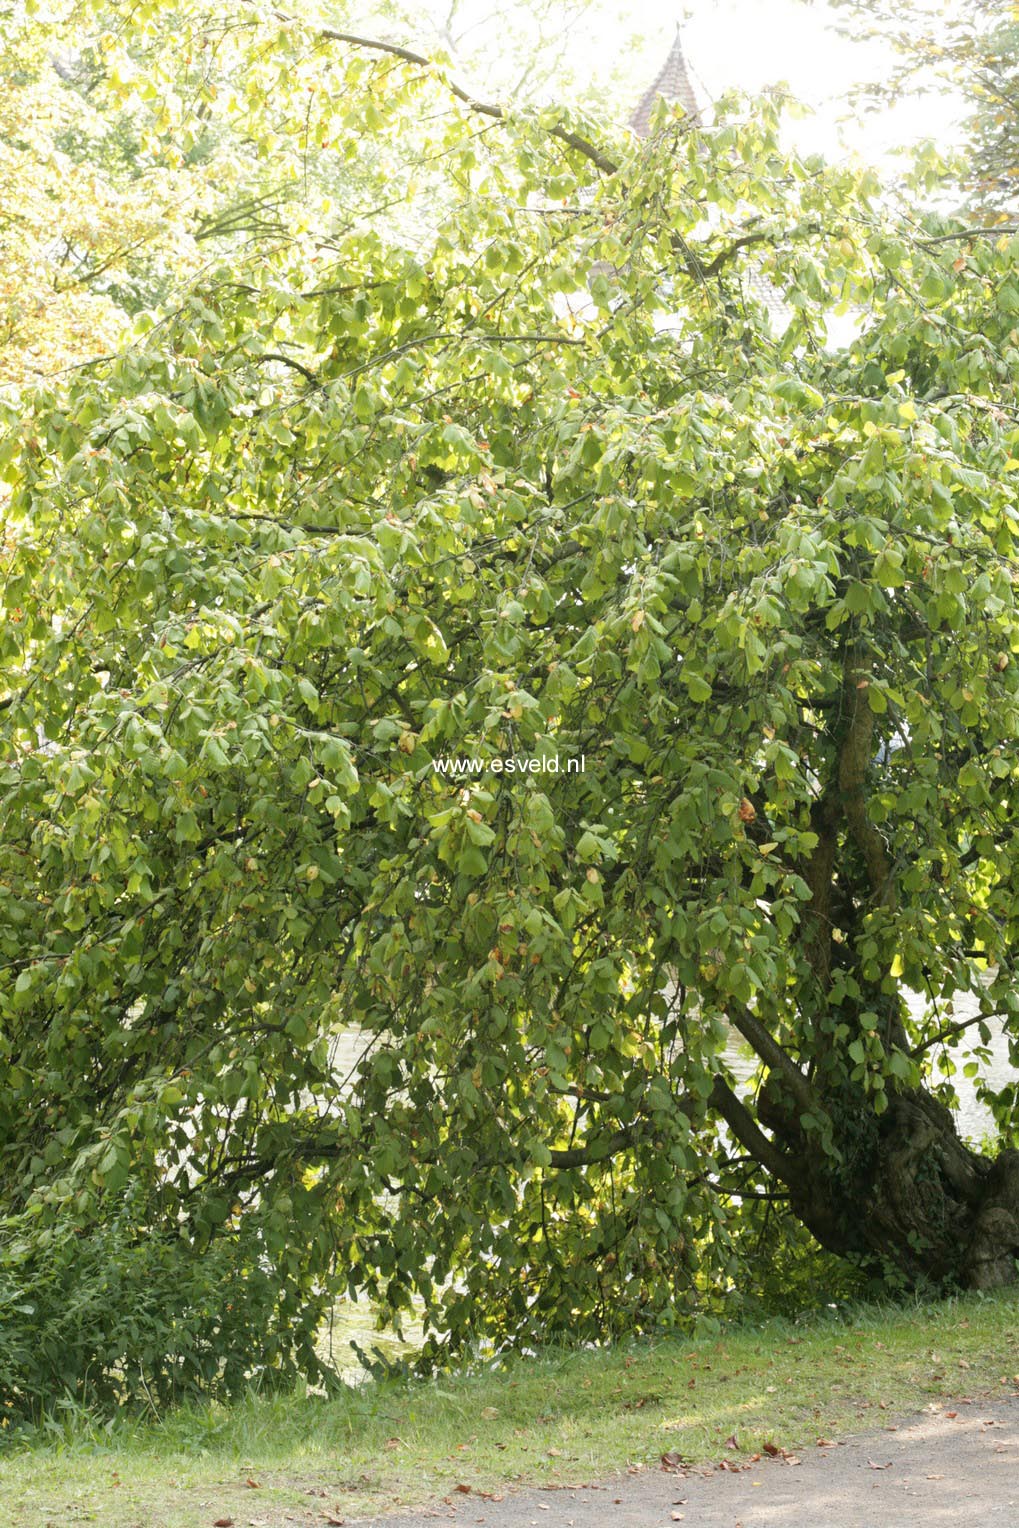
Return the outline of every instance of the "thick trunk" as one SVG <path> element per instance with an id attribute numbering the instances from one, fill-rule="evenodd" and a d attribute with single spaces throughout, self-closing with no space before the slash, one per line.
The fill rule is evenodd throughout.
<path id="1" fill-rule="evenodd" d="M 728 1015 L 769 1071 L 757 1100 L 757 1116 L 768 1136 L 725 1088 L 714 1101 L 742 1146 L 788 1187 L 793 1211 L 824 1246 L 881 1272 L 894 1272 L 909 1285 L 936 1284 L 988 1289 L 1016 1282 L 1019 1253 L 1019 1152 L 1005 1149 L 995 1160 L 980 1155 L 961 1143 L 948 1110 L 923 1089 L 889 1091 L 887 1110 L 876 1114 L 872 1099 L 845 1079 L 848 1071 L 834 1024 L 803 1024 L 807 1041 L 799 1063 L 782 1049 L 756 1014 L 730 1010 Z M 833 758 L 826 783 L 812 806 L 812 825 L 818 843 L 801 868 L 810 894 L 802 929 L 805 981 L 802 997 L 822 1014 L 827 1007 L 834 965 L 841 962 L 863 993 L 855 1016 L 843 997 L 837 1013 L 844 1030 L 863 1035 L 862 1012 L 878 1016 L 885 1053 L 911 1053 L 900 997 L 865 979 L 855 952 L 866 917 L 894 917 L 900 892 L 885 840 L 870 811 L 867 783 L 876 750 L 873 710 L 868 700 L 872 661 L 864 643 L 852 640 L 845 648 L 838 714 L 832 725 Z M 837 1155 L 823 1148 L 816 1130 L 822 1113 L 830 1120 Z"/>
<path id="2" fill-rule="evenodd" d="M 1016 1282 L 1019 1253 L 1019 1152 L 1004 1149 L 995 1160 L 974 1153 L 959 1140 L 949 1111 L 922 1089 L 894 1094 L 885 1113 L 877 1116 L 861 1097 L 851 1110 L 833 1100 L 832 1118 L 846 1121 L 839 1143 L 844 1161 L 836 1163 L 803 1136 L 792 1112 L 767 1088 L 759 1101 L 759 1113 L 783 1153 L 783 1172 L 791 1197 L 791 1208 L 824 1247 L 879 1270 L 895 1271 L 908 1285 L 933 1284 L 989 1289 Z"/>

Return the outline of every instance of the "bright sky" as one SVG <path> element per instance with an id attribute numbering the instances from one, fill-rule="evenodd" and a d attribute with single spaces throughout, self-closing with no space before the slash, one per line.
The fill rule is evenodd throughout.
<path id="1" fill-rule="evenodd" d="M 888 45 L 851 39 L 836 28 L 849 25 L 846 13 L 824 0 L 594 0 L 578 20 L 575 5 L 568 7 L 573 20 L 564 50 L 564 65 L 575 80 L 579 76 L 606 91 L 605 105 L 624 118 L 662 67 L 680 22 L 684 47 L 695 88 L 706 103 L 733 87 L 752 92 L 785 81 L 796 98 L 815 109 L 813 117 L 788 120 L 788 141 L 802 152 L 818 151 L 837 159 L 850 149 L 871 163 L 880 163 L 894 147 L 932 137 L 944 148 L 957 144 L 962 101 L 947 94 L 903 101 L 893 110 L 864 114 L 846 105 L 845 94 L 855 82 L 881 80 L 892 58 Z M 446 17 L 456 17 L 453 29 L 466 49 L 453 70 L 472 90 L 509 99 L 527 49 L 528 0 L 412 0 L 414 11 L 424 24 L 417 41 L 427 49 L 442 33 Z M 558 0 L 536 6 L 556 34 L 555 17 L 567 18 Z M 561 98 L 554 66 L 538 93 L 552 103 Z M 512 17 L 513 48 L 503 49 L 508 17 Z M 538 26 L 533 23 L 535 49 L 541 48 Z M 476 75 L 466 61 L 473 55 Z"/>
<path id="2" fill-rule="evenodd" d="M 815 108 L 816 116 L 790 124 L 790 135 L 803 151 L 817 150 L 833 158 L 841 153 L 838 118 L 848 112 L 844 103 L 834 100 L 860 79 L 880 79 L 888 66 L 888 47 L 849 39 L 835 31 L 835 24 L 847 17 L 822 0 L 806 4 L 791 0 L 691 0 L 685 5 L 668 0 L 657 10 L 657 39 L 652 41 L 652 26 L 644 22 L 649 47 L 641 52 L 648 63 L 648 79 L 653 78 L 671 42 L 677 20 L 681 21 L 684 46 L 696 87 L 710 98 L 733 86 L 754 91 L 785 79 L 796 97 Z M 947 94 L 904 102 L 895 110 L 865 116 L 855 113 L 841 127 L 841 144 L 873 162 L 898 144 L 932 136 L 943 146 L 956 141 L 960 102 Z"/>

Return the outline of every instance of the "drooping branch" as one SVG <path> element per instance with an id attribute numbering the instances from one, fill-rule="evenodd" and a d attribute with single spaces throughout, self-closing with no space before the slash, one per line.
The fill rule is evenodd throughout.
<path id="1" fill-rule="evenodd" d="M 705 263 L 701 263 L 696 251 L 681 236 L 673 235 L 673 247 L 682 258 L 680 267 L 687 276 L 700 282 L 716 275 L 743 249 L 766 242 L 774 236 L 767 231 L 755 231 L 737 237 Z M 333 28 L 319 28 L 317 35 L 323 40 L 339 42 L 367 51 L 381 53 L 427 70 L 440 68 L 434 60 L 402 45 Z M 558 122 L 547 129 L 550 136 L 586 159 L 605 175 L 617 175 L 621 166 L 588 139 Z M 449 92 L 470 111 L 497 121 L 507 121 L 508 111 L 497 103 L 481 101 L 447 75 L 443 79 Z M 300 25 L 300 19 L 276 10 L 276 18 L 287 25 Z M 801 231 L 818 232 L 820 226 L 811 224 Z"/>
<path id="2" fill-rule="evenodd" d="M 253 358 L 257 364 L 273 361 L 281 363 L 301 374 L 312 386 L 319 387 L 321 384 L 315 372 L 296 359 L 281 352 L 266 351 Z"/>
<path id="3" fill-rule="evenodd" d="M 721 1078 L 715 1077 L 709 1102 L 722 1115 L 736 1139 L 762 1166 L 786 1184 L 792 1184 L 796 1176 L 794 1163 L 762 1130 L 741 1100 Z"/>
<path id="4" fill-rule="evenodd" d="M 411 64 L 427 69 L 437 68 L 434 62 L 426 56 L 396 44 L 330 28 L 322 28 L 317 35 L 326 40 L 341 42 L 364 50 L 384 53 Z M 606 175 L 615 175 L 619 166 L 587 139 L 560 124 L 555 124 L 548 130 L 551 136 L 581 155 Z M 446 84 L 452 95 L 471 111 L 498 121 L 506 120 L 507 112 L 498 104 L 480 101 L 469 92 L 447 77 Z M 295 25 L 301 24 L 298 18 L 276 12 L 279 20 Z"/>
<path id="5" fill-rule="evenodd" d="M 790 1057 L 751 1010 L 730 1000 L 727 1005 L 727 1016 L 761 1060 L 782 1079 L 797 1104 L 805 1111 L 813 1111 L 818 1105 L 809 1082 Z"/>

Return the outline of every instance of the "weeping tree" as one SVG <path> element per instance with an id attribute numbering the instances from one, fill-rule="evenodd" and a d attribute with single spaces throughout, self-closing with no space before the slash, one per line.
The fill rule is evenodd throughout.
<path id="1" fill-rule="evenodd" d="M 782 1205 L 824 1248 L 901 1285 L 991 1287 L 1012 1280 L 1019 1243 L 1015 1091 L 979 1085 L 999 1134 L 985 1152 L 959 1138 L 952 1078 L 932 1061 L 1019 1028 L 1012 967 L 1017 911 L 1015 776 L 1019 661 L 1015 242 L 887 212 L 866 175 L 784 157 L 771 104 L 731 104 L 703 131 L 662 107 L 645 143 L 549 112 L 516 115 L 461 97 L 407 55 L 326 37 L 317 42 L 382 135 L 414 129 L 445 179 L 402 245 L 371 220 L 333 221 L 217 270 L 122 352 L 35 396 L 6 431 L 0 785 L 0 1139 L 3 1404 L 16 1410 L 65 1383 L 108 1398 L 329 1374 L 315 1333 L 337 1295 L 371 1298 L 392 1324 L 423 1310 L 426 1365 L 481 1339 L 497 1345 L 564 1331 L 587 1339 L 684 1320 L 737 1280 L 753 1282 L 740 1227 L 759 1196 Z M 760 1063 L 754 1086 L 739 1085 L 724 1057 L 734 1029 Z M 783 294 L 785 326 L 770 321 L 766 292 Z"/>

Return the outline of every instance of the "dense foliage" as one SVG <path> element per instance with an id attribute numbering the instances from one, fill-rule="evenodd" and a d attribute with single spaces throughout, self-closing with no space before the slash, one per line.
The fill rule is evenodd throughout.
<path id="1" fill-rule="evenodd" d="M 950 1012 L 960 993 L 1017 1027 L 1010 954 L 1016 923 L 1015 754 L 1019 628 L 1014 591 L 1018 247 L 911 220 L 908 236 L 874 208 L 868 178 L 782 157 L 769 104 L 727 108 L 705 133 L 662 110 L 647 144 L 545 114 L 452 113 L 442 82 L 389 55 L 386 95 L 358 47 L 329 44 L 350 114 L 372 115 L 371 165 L 416 112 L 445 191 L 408 207 L 402 243 L 390 227 L 325 213 L 315 235 L 235 252 L 122 350 L 13 411 L 6 440 L 0 780 L 0 1153 L 4 1406 L 33 1406 L 56 1383 L 54 1321 L 74 1355 L 72 1385 L 163 1395 L 322 1372 L 311 1341 L 334 1294 L 371 1296 L 394 1322 L 422 1303 L 428 1364 L 478 1339 L 525 1342 L 558 1330 L 589 1338 L 683 1320 L 744 1279 L 739 1206 L 773 1195 L 835 1253 L 911 1282 L 1000 1283 L 1019 1252 L 1013 1153 L 983 1159 L 959 1141 L 928 1057 L 974 1038 Z M 740 1092 L 722 1056 L 731 1024 L 758 1056 L 763 1086 Z M 785 294 L 791 322 L 777 335 L 759 298 L 761 275 Z M 832 310 L 855 305 L 857 338 L 825 344 Z M 149 1320 L 153 1287 L 168 1290 L 163 1342 Z M 1010 1147 L 1013 1096 L 990 1098 Z M 452 774 L 442 761 L 470 758 L 485 772 Z M 95 1287 L 109 1273 L 108 1325 Z"/>
<path id="2" fill-rule="evenodd" d="M 200 273 L 241 251 L 316 236 L 340 216 L 346 224 L 366 215 L 400 221 L 407 184 L 428 182 L 441 198 L 441 178 L 431 174 L 416 123 L 408 115 L 403 132 L 378 133 L 380 96 L 390 117 L 398 108 L 403 77 L 393 78 L 393 56 L 367 53 L 335 70 L 335 40 L 322 34 L 350 24 L 342 4 L 326 4 L 318 21 L 306 4 L 300 26 L 269 4 L 210 6 L 203 0 L 126 4 L 121 0 L 58 0 L 42 8 L 30 4 L 5 11 L 0 47 L 5 90 L 0 105 L 0 180 L 5 210 L 0 229 L 0 384 L 35 380 L 116 349 L 131 318 L 151 305 L 173 306 Z M 373 19 L 386 36 L 429 39 L 467 71 L 474 89 L 490 95 L 497 81 L 519 106 L 545 94 L 554 80 L 557 99 L 599 95 L 604 106 L 627 54 L 580 80 L 572 55 L 577 34 L 608 23 L 614 0 L 500 0 L 500 48 L 494 56 L 464 0 L 405 6 L 398 0 L 382 0 Z"/>

